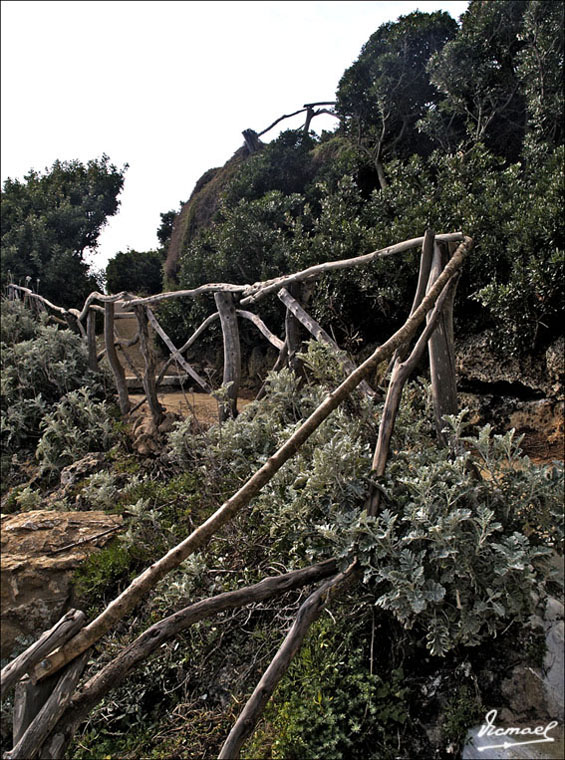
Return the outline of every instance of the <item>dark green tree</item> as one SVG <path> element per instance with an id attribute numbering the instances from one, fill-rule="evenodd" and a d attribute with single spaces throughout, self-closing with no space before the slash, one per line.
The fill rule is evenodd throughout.
<path id="1" fill-rule="evenodd" d="M 172 234 L 174 223 L 180 211 L 174 210 L 175 209 L 160 213 L 161 223 L 157 231 L 157 238 L 162 246 L 168 246 Z M 183 202 L 179 204 L 182 209 Z"/>
<path id="2" fill-rule="evenodd" d="M 125 252 L 118 252 L 108 263 L 106 270 L 106 277 L 107 289 L 109 293 L 115 293 L 126 291 L 141 295 L 150 295 L 162 291 L 162 270 L 165 256 L 163 250 L 155 250 L 143 252 L 129 250 Z"/>
<path id="3" fill-rule="evenodd" d="M 565 4 L 551 0 L 531 0 L 524 14 L 521 38 L 525 44 L 518 56 L 517 74 L 521 82 L 526 104 L 528 118 L 526 139 L 529 148 L 546 145 L 550 148 L 557 147 L 563 143 L 564 120 L 564 99 L 563 76 L 564 50 Z"/>
<path id="4" fill-rule="evenodd" d="M 417 130 L 417 123 L 439 99 L 439 93 L 430 81 L 426 66 L 431 56 L 456 35 L 457 24 L 448 13 L 441 11 L 429 14 L 416 11 L 395 21 L 384 24 L 369 38 L 356 62 L 345 72 L 338 86 L 336 110 L 342 117 L 346 131 L 365 153 L 375 167 L 381 187 L 386 185 L 384 163 L 392 157 L 407 156 L 415 152 L 425 152 L 427 139 Z"/>
<path id="5" fill-rule="evenodd" d="M 461 28 L 455 37 L 433 55 L 428 67 L 431 81 L 444 95 L 437 110 L 432 109 L 422 125 L 425 133 L 433 134 L 441 145 L 445 147 L 445 131 L 451 129 L 457 138 L 462 136 L 467 147 L 482 142 L 496 154 L 514 160 L 519 156 L 525 128 L 526 111 L 520 80 L 517 73 L 518 54 L 525 45 L 522 32 L 524 14 L 528 6 L 528 0 L 500 0 L 485 2 L 481 0 L 471 0 L 468 10 L 461 16 Z M 463 126 L 463 133 L 459 132 L 456 126 Z"/>
<path id="6" fill-rule="evenodd" d="M 44 296 L 60 305 L 71 307 L 79 305 L 90 291 L 99 287 L 96 279 L 90 272 L 84 255 L 96 249 L 99 235 L 108 218 L 117 212 L 119 205 L 118 196 L 123 186 L 127 165 L 120 169 L 111 163 L 107 155 L 88 161 L 86 165 L 77 160 L 67 162 L 57 161 L 43 173 L 31 169 L 23 181 L 7 178 L 2 191 L 2 206 L 1 233 L 2 255 L 1 271 L 3 285 L 10 279 L 24 284 L 27 279 Z"/>

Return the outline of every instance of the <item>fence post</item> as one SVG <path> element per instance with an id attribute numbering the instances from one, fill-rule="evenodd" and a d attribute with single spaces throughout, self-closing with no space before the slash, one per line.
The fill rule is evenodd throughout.
<path id="1" fill-rule="evenodd" d="M 114 320 L 114 302 L 106 302 L 104 305 L 105 318 L 104 323 L 104 335 L 106 352 L 111 369 L 113 373 L 118 394 L 120 409 L 123 415 L 129 413 L 130 405 L 125 378 L 125 373 L 123 367 L 119 361 L 115 347 Z"/>
<path id="2" fill-rule="evenodd" d="M 285 340 L 287 347 L 287 359 L 289 367 L 296 372 L 299 368 L 300 363 L 297 356 L 302 346 L 302 327 L 299 321 L 287 306 L 285 317 Z M 302 289 L 299 283 L 292 283 L 287 289 L 290 295 L 300 303 Z"/>
<path id="3" fill-rule="evenodd" d="M 447 443 L 443 430 L 445 426 L 443 419 L 444 415 L 456 414 L 458 410 L 453 325 L 453 306 L 455 294 L 455 288 L 453 288 L 444 306 L 436 327 L 428 342 L 428 347 L 435 425 L 439 441 L 443 444 Z M 444 244 L 434 242 L 434 251 L 428 283 L 428 291 L 443 270 L 449 259 L 449 254 Z"/>
<path id="4" fill-rule="evenodd" d="M 233 295 L 228 292 L 217 292 L 214 296 L 220 319 L 223 335 L 224 357 L 223 385 L 230 383 L 227 394 L 228 398 L 227 404 L 221 404 L 220 419 L 223 420 L 230 416 L 233 417 L 237 416 L 237 397 L 239 389 L 241 376 L 241 353 L 237 317 Z"/>
<path id="5" fill-rule="evenodd" d="M 88 366 L 93 371 L 98 371 L 98 366 L 96 344 L 96 326 L 95 322 L 96 318 L 96 314 L 93 309 L 89 309 L 87 316 L 87 337 L 88 359 Z"/>
<path id="6" fill-rule="evenodd" d="M 144 360 L 145 367 L 142 382 L 155 427 L 156 429 L 163 420 L 163 410 L 158 400 L 156 388 L 155 373 L 155 364 L 153 352 L 149 337 L 148 319 L 146 310 L 143 306 L 139 306 L 134 308 L 138 323 L 140 347 Z"/>

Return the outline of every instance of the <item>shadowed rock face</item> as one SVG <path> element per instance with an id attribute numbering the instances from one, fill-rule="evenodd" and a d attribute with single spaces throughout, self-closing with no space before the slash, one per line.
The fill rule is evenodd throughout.
<path id="1" fill-rule="evenodd" d="M 120 527 L 123 518 L 118 515 L 108 515 L 101 511 L 81 512 L 57 512 L 46 510 L 37 510 L 14 515 L 2 516 L 1 549 L 1 603 L 2 615 L 1 638 L 1 654 L 2 658 L 11 656 L 17 637 L 38 638 L 41 633 L 55 623 L 62 615 L 68 605 L 71 589 L 71 576 L 76 567 L 92 553 L 115 536 L 116 531 L 100 536 L 103 532 Z"/>

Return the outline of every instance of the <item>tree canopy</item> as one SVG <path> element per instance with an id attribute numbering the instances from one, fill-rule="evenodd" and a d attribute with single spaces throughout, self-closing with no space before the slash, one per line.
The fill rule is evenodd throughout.
<path id="1" fill-rule="evenodd" d="M 23 284 L 27 281 L 43 295 L 61 305 L 76 307 L 98 284 L 85 260 L 85 254 L 96 249 L 99 235 L 108 218 L 116 213 L 119 207 L 118 196 L 123 187 L 126 165 L 120 169 L 110 163 L 109 156 L 103 155 L 84 164 L 77 160 L 57 161 L 42 173 L 31 169 L 22 181 L 8 178 L 3 185 L 1 233 L 2 253 L 2 282 L 12 279 Z"/>
<path id="2" fill-rule="evenodd" d="M 143 252 L 129 250 L 125 252 L 118 252 L 108 263 L 106 270 L 106 285 L 109 293 L 115 293 L 126 291 L 141 295 L 150 295 L 162 291 L 162 271 L 164 260 L 164 254 L 162 250 L 155 250 Z"/>

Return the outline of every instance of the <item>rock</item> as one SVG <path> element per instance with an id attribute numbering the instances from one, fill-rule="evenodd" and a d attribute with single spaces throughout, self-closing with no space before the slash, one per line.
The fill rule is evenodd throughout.
<path id="1" fill-rule="evenodd" d="M 554 377 L 558 362 L 554 357 L 557 353 L 557 348 L 550 353 L 550 357 L 534 358 L 530 356 L 520 359 L 504 355 L 497 355 L 491 348 L 491 336 L 488 331 L 470 337 L 458 343 L 456 350 L 456 368 L 460 378 L 472 382 L 492 385 L 503 383 L 509 386 L 518 386 L 531 392 L 555 398 L 556 394 Z M 553 374 L 550 376 L 549 365 Z"/>
<path id="2" fill-rule="evenodd" d="M 9 657 L 19 636 L 37 639 L 41 633 L 55 623 L 63 614 L 70 598 L 72 572 L 93 552 L 117 535 L 113 529 L 118 529 L 122 522 L 122 517 L 97 511 L 87 512 L 59 512 L 44 510 L 37 510 L 14 515 L 7 515 L 2 517 L 1 554 L 1 600 L 2 616 L 1 639 L 1 657 Z"/>
<path id="3" fill-rule="evenodd" d="M 546 643 L 547 649 L 544 661 L 544 667 L 545 673 L 543 681 L 547 711 L 551 717 L 563 723 L 564 715 L 564 686 L 565 682 L 564 663 L 564 635 L 565 625 L 562 619 L 548 626 L 546 633 Z"/>
<path id="4" fill-rule="evenodd" d="M 523 665 L 518 665 L 512 670 L 511 677 L 501 682 L 501 692 L 507 702 L 509 711 L 504 717 L 508 720 L 512 719 L 516 722 L 527 720 L 531 717 L 538 717 L 545 714 L 545 700 L 542 676 L 531 668 Z"/>
<path id="5" fill-rule="evenodd" d="M 166 413 L 162 422 L 159 424 L 158 431 L 161 434 L 166 434 L 172 431 L 175 425 L 181 419 L 181 416 L 173 413 Z"/>
<path id="6" fill-rule="evenodd" d="M 61 487 L 66 491 L 73 487 L 80 480 L 82 480 L 100 468 L 100 466 L 104 461 L 107 455 L 102 452 L 88 454 L 84 457 L 70 465 L 66 467 L 61 471 L 60 480 Z"/>

